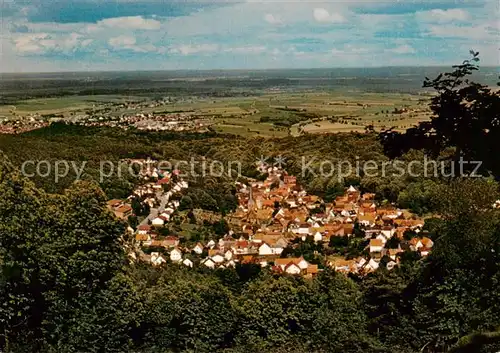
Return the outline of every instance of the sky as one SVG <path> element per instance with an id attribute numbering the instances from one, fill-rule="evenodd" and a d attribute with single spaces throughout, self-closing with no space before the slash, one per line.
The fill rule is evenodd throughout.
<path id="1" fill-rule="evenodd" d="M 346 0 L 342 1 L 284 0 L 91 0 L 0 0 L 0 72 L 51 72 L 62 71 L 220 69 L 326 68 L 345 67 L 420 66 L 436 66 L 456 64 L 467 58 L 470 48 L 480 52 L 481 66 L 500 66 L 500 0 Z"/>

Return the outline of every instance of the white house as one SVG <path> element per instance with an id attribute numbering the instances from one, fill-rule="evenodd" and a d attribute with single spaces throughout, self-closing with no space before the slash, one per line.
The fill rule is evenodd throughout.
<path id="1" fill-rule="evenodd" d="M 214 263 L 220 263 L 224 262 L 224 257 L 222 255 L 218 254 L 215 255 L 211 257 L 211 258 Z"/>
<path id="2" fill-rule="evenodd" d="M 296 232 L 297 233 L 303 235 L 309 235 L 310 233 L 310 225 L 308 223 L 304 223 L 300 225 Z"/>
<path id="3" fill-rule="evenodd" d="M 321 222 L 315 221 L 312 225 L 313 228 L 319 228 L 323 226 L 323 224 L 319 223 Z"/>
<path id="4" fill-rule="evenodd" d="M 370 259 L 368 263 L 365 267 L 368 271 L 374 271 L 378 269 L 379 265 L 380 264 L 373 259 Z"/>
<path id="5" fill-rule="evenodd" d="M 162 218 L 158 217 L 156 217 L 156 218 L 152 220 L 152 225 L 156 227 L 159 227 L 164 225 L 164 220 Z"/>
<path id="6" fill-rule="evenodd" d="M 149 233 L 151 229 L 152 228 L 148 225 L 139 225 L 137 229 L 138 234 L 144 235 Z"/>
<path id="7" fill-rule="evenodd" d="M 381 233 L 377 235 L 376 238 L 376 239 L 380 240 L 384 245 L 387 241 L 387 239 L 384 234 Z"/>
<path id="8" fill-rule="evenodd" d="M 309 267 L 309 263 L 303 258 L 301 257 L 299 262 L 298 263 L 299 268 L 303 270 L 307 269 Z"/>
<path id="9" fill-rule="evenodd" d="M 273 253 L 273 251 L 270 246 L 266 243 L 262 243 L 259 247 L 259 255 L 272 255 Z"/>
<path id="10" fill-rule="evenodd" d="M 212 248 L 216 245 L 215 241 L 214 240 L 210 240 L 207 244 L 207 247 Z"/>
<path id="11" fill-rule="evenodd" d="M 161 255 L 157 252 L 152 252 L 151 255 L 151 259 L 150 257 L 151 262 L 154 266 L 158 266 L 164 264 L 162 263 L 166 263 L 166 261 L 162 255 Z"/>
<path id="12" fill-rule="evenodd" d="M 283 252 L 284 248 L 282 245 L 276 244 L 271 247 L 271 248 L 273 252 L 273 254 L 279 255 Z"/>
<path id="13" fill-rule="evenodd" d="M 395 231 L 394 228 L 390 227 L 386 228 L 385 227 L 382 231 L 381 229 L 381 233 L 386 239 L 390 239 L 393 236 Z"/>
<path id="14" fill-rule="evenodd" d="M 213 269 L 215 268 L 215 262 L 211 260 L 213 259 L 208 258 L 202 263 L 207 267 Z"/>
<path id="15" fill-rule="evenodd" d="M 194 252 L 199 255 L 203 253 L 203 246 L 199 243 L 197 243 L 193 249 Z"/>
<path id="16" fill-rule="evenodd" d="M 179 249 L 175 248 L 170 252 L 170 260 L 173 262 L 180 262 L 182 259 L 182 253 Z"/>
<path id="17" fill-rule="evenodd" d="M 193 268 L 191 267 L 193 267 L 193 263 L 190 259 L 186 258 L 182 263 L 187 267 Z"/>
<path id="18" fill-rule="evenodd" d="M 347 190 L 348 193 L 352 193 L 357 192 L 357 189 L 352 186 L 351 184 Z"/>
<path id="19" fill-rule="evenodd" d="M 371 239 L 369 245 L 369 249 L 370 253 L 381 252 L 384 247 L 384 243 L 379 239 Z"/>
<path id="20" fill-rule="evenodd" d="M 301 272 L 301 268 L 297 265 L 293 263 L 289 263 L 285 268 L 285 272 L 289 274 L 300 274 Z"/>

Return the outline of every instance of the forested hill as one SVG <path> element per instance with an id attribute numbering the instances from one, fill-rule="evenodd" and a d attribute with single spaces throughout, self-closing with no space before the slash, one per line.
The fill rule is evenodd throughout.
<path id="1" fill-rule="evenodd" d="M 137 180 L 122 166 L 123 172 L 119 178 L 117 167 L 109 177 L 100 179 L 100 162 L 110 161 L 118 165 L 118 161 L 129 158 L 149 158 L 168 162 L 197 160 L 220 161 L 225 167 L 234 162 L 241 164 L 241 176 L 259 178 L 254 165 L 262 157 L 272 162 L 278 156 L 284 157 L 286 171 L 297 176 L 299 182 L 311 193 L 319 195 L 328 202 L 344 192 L 344 188 L 353 185 L 365 192 L 375 192 L 379 201 L 397 202 L 401 206 L 419 214 L 424 214 L 434 211 L 434 195 L 439 192 L 440 185 L 449 181 L 431 173 L 424 173 L 424 151 L 410 150 L 396 159 L 406 171 L 409 163 L 416 160 L 418 164 L 412 167 L 414 174 L 400 173 L 395 168 L 392 161 L 384 154 L 384 148 L 375 133 L 354 133 L 314 135 L 268 139 L 259 137 L 244 137 L 211 133 L 150 133 L 110 128 L 90 128 L 74 125 L 55 123 L 45 128 L 18 135 L 0 135 L 0 148 L 9 157 L 13 164 L 19 168 L 27 161 L 47 161 L 52 169 L 45 177 L 40 177 L 35 171 L 34 163 L 27 165 L 26 172 L 34 174 L 33 180 L 37 186 L 50 193 L 61 193 L 72 184 L 78 174 L 74 167 L 70 168 L 67 175 L 55 181 L 55 164 L 59 161 L 73 162 L 77 170 L 85 163 L 81 179 L 97 181 L 109 199 L 128 197 Z M 237 177 L 236 173 L 216 178 L 218 182 L 207 185 L 205 178 L 191 178 L 190 184 L 209 189 L 212 199 L 209 204 L 228 197 L 227 192 L 232 188 Z M 347 177 L 341 168 L 347 162 L 353 169 Z M 439 158 L 444 160 L 449 155 L 449 151 L 443 151 Z M 369 163 L 375 163 L 377 169 L 373 170 Z M 446 164 L 447 176 L 451 166 Z M 330 173 L 330 164 L 336 169 Z M 364 167 L 371 167 L 367 174 Z M 42 168 L 43 176 L 47 171 Z"/>
<path id="2" fill-rule="evenodd" d="M 56 161 L 73 161 L 77 163 L 87 162 L 84 177 L 99 181 L 99 162 L 104 161 L 117 161 L 128 158 L 150 158 L 162 161 L 190 160 L 204 157 L 211 161 L 216 160 L 226 165 L 231 162 L 241 163 L 241 175 L 252 177 L 256 177 L 255 164 L 263 156 L 273 162 L 273 157 L 282 156 L 286 159 L 286 167 L 289 172 L 298 176 L 302 183 L 313 191 L 334 195 L 335 192 L 342 192 L 344 183 L 362 184 L 363 180 L 354 173 L 351 179 L 340 183 L 336 177 L 324 178 L 317 178 L 312 175 L 302 175 L 302 165 L 311 164 L 317 171 L 321 162 L 328 161 L 335 163 L 342 160 L 350 161 L 354 168 L 356 160 L 372 160 L 378 162 L 389 160 L 383 153 L 382 145 L 378 142 L 376 134 L 366 134 L 356 133 L 293 137 L 269 139 L 254 137 L 244 137 L 211 133 L 200 134 L 174 133 L 148 133 L 109 128 L 88 128 L 80 126 L 55 123 L 48 127 L 19 135 L 0 135 L 0 149 L 4 151 L 15 165 L 19 167 L 26 161 L 37 161 L 48 160 L 53 167 Z M 112 176 L 100 184 L 109 197 L 127 197 L 134 180 L 125 177 L 120 180 Z M 46 178 L 33 178 L 37 185 L 50 192 L 60 192 L 70 185 L 76 175 L 74 170 L 70 170 L 68 176 L 55 183 L 53 174 Z M 379 179 L 377 189 L 397 196 L 399 190 L 395 184 L 392 192 L 389 179 L 382 183 Z M 365 179 L 367 183 L 373 184 L 373 180 Z"/>

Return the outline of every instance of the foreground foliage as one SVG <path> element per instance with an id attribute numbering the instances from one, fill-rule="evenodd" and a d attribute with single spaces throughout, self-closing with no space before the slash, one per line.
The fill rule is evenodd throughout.
<path id="1" fill-rule="evenodd" d="M 406 260 L 395 272 L 380 271 L 363 279 L 350 279 L 327 270 L 313 280 L 275 275 L 257 267 L 253 270 L 245 266 L 224 270 L 188 269 L 173 265 L 156 269 L 148 265 L 128 264 L 121 244 L 126 238 L 125 227 L 106 210 L 104 194 L 90 182 L 78 182 L 62 195 L 47 194 L 20 176 L 7 161 L 1 164 L 0 241 L 1 270 L 0 285 L 1 306 L 0 317 L 2 350 L 14 352 L 33 351 L 57 352 L 142 351 L 146 352 L 189 351 L 209 352 L 215 350 L 269 352 L 311 351 L 316 352 L 376 352 L 386 349 L 417 353 L 423 347 L 429 352 L 442 352 L 461 345 L 498 346 L 493 334 L 500 321 L 500 297 L 497 289 L 500 279 L 500 214 L 489 206 L 496 197 L 497 184 L 484 180 L 466 180 L 453 182 L 442 191 L 446 201 L 441 203 L 442 225 L 433 228 L 434 250 L 428 258 L 420 261 Z M 475 332 L 485 332 L 467 339 L 462 337 Z"/>

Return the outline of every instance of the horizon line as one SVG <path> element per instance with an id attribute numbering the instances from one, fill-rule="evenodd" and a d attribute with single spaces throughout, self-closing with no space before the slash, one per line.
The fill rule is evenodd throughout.
<path id="1" fill-rule="evenodd" d="M 73 71 L 69 70 L 57 71 L 38 71 L 6 72 L 0 71 L 0 75 L 18 75 L 41 74 L 88 73 L 107 73 L 130 72 L 182 72 L 180 71 L 189 72 L 206 72 L 223 71 L 227 72 L 246 71 L 275 71 L 298 70 L 330 70 L 341 69 L 364 70 L 379 69 L 402 68 L 443 68 L 448 67 L 451 69 L 455 64 L 443 64 L 441 65 L 425 65 L 421 66 L 409 65 L 367 66 L 363 67 L 362 66 L 356 67 L 311 67 L 289 68 L 252 68 L 204 69 L 134 69 L 112 70 L 83 70 Z M 483 66 L 479 65 L 479 71 L 482 68 L 496 68 L 500 69 L 500 65 L 485 65 Z"/>

